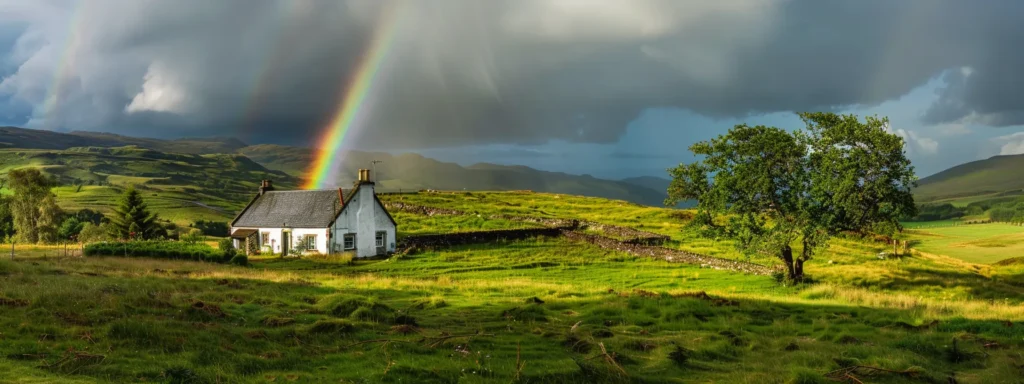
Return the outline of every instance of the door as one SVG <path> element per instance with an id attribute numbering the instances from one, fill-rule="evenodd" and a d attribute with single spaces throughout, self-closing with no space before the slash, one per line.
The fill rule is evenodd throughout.
<path id="1" fill-rule="evenodd" d="M 387 232 L 385 231 L 377 231 L 375 237 L 376 255 L 383 255 L 387 252 L 386 248 Z"/>
<path id="2" fill-rule="evenodd" d="M 288 255 L 291 247 L 291 233 L 288 231 L 282 231 L 282 257 Z"/>

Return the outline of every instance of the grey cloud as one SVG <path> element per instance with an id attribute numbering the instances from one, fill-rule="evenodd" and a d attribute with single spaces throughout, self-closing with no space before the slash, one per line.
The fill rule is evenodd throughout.
<path id="1" fill-rule="evenodd" d="M 605 143 L 616 141 L 644 108 L 680 107 L 718 118 L 773 112 L 831 109 L 852 105 L 870 105 L 893 99 L 947 70 L 948 85 L 925 119 L 936 124 L 977 116 L 994 125 L 1021 123 L 1024 93 L 1018 69 L 1024 62 L 1017 51 L 1024 27 L 1014 16 L 1024 13 L 1024 2 L 996 0 L 973 2 L 934 0 L 823 2 L 815 0 L 722 1 L 638 0 L 620 2 L 513 0 L 395 1 L 402 13 L 397 39 L 351 140 L 378 148 L 418 148 L 496 143 L 535 144 L 553 140 Z M 18 10 L 0 21 L 20 28 L 15 68 L 0 83 L 0 101 L 34 106 L 30 125 L 55 129 L 91 129 L 155 135 L 236 135 L 251 141 L 270 141 L 300 144 L 313 142 L 338 108 L 347 82 L 372 37 L 381 10 L 390 4 L 382 1 L 179 0 L 175 1 L 85 0 L 79 10 L 70 9 L 71 2 L 0 0 L 0 6 Z M 971 75 L 957 79 L 961 67 L 972 68 Z"/>
<path id="2" fill-rule="evenodd" d="M 615 151 L 608 155 L 612 158 L 625 159 L 646 159 L 650 160 L 655 159 L 661 160 L 662 159 L 673 159 L 678 157 L 678 155 L 647 153 L 629 152 Z"/>

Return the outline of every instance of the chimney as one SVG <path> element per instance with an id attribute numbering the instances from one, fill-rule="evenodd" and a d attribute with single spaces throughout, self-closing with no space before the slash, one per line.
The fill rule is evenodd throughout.
<path id="1" fill-rule="evenodd" d="M 359 169 L 358 174 L 358 180 L 357 184 L 364 184 L 373 183 L 370 179 L 370 170 L 366 169 Z"/>
<path id="2" fill-rule="evenodd" d="M 259 190 L 259 194 L 261 195 L 265 192 L 274 190 L 271 180 L 262 180 L 261 183 Z"/>

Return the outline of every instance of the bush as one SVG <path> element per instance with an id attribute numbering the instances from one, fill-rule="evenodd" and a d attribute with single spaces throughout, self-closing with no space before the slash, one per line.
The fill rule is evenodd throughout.
<path id="1" fill-rule="evenodd" d="M 181 235 L 180 240 L 188 244 L 197 244 L 202 242 L 203 238 L 202 232 L 197 229 L 193 228 L 188 230 L 187 234 Z"/>
<path id="2" fill-rule="evenodd" d="M 109 229 L 106 225 L 98 225 L 88 222 L 83 225 L 83 226 L 79 234 L 79 240 L 86 243 L 102 241 L 110 240 Z"/>
<path id="3" fill-rule="evenodd" d="M 247 266 L 248 264 L 248 259 L 246 255 L 244 254 L 238 253 L 240 254 L 236 254 L 228 261 L 232 264 L 242 266 Z"/>
<path id="4" fill-rule="evenodd" d="M 918 206 L 918 215 L 908 220 L 909 221 L 932 221 L 954 219 L 962 217 L 966 214 L 965 210 L 948 203 L 943 204 L 923 204 Z"/>
<path id="5" fill-rule="evenodd" d="M 236 251 L 233 240 L 229 238 L 219 240 L 218 245 L 218 249 L 224 252 L 226 258 L 230 259 L 231 257 L 235 255 Z"/>
<path id="6" fill-rule="evenodd" d="M 210 236 L 225 237 L 229 235 L 229 224 L 225 222 L 209 221 L 199 220 L 192 224 L 193 227 L 201 231 L 205 235 Z"/>
<path id="7" fill-rule="evenodd" d="M 85 256 L 113 256 L 146 257 L 181 260 L 207 261 L 221 263 L 228 261 L 225 257 L 225 252 L 201 243 L 191 243 L 171 241 L 154 241 L 107 242 L 95 243 L 86 245 L 84 251 Z"/>

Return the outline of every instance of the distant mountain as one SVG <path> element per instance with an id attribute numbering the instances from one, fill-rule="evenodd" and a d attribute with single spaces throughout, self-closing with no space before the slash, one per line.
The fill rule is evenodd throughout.
<path id="1" fill-rule="evenodd" d="M 600 179 L 587 175 L 573 175 L 564 173 L 543 171 L 523 166 L 512 166 L 484 163 L 464 167 L 458 164 L 438 161 L 416 154 L 405 154 L 395 155 L 379 152 L 348 151 L 338 156 L 342 159 L 338 184 L 347 185 L 354 182 L 359 168 L 375 169 L 379 189 L 386 190 L 412 190 L 427 189 L 450 190 L 529 190 L 599 197 L 632 201 L 640 204 L 661 206 L 665 197 L 665 189 L 658 190 L 626 182 Z M 312 162 L 313 156 L 311 149 L 274 145 L 259 145 L 242 148 L 238 152 L 269 169 L 286 172 L 297 177 L 302 177 Z M 375 166 L 371 165 L 373 160 L 382 161 Z"/>
<path id="2" fill-rule="evenodd" d="M 630 184 L 652 189 L 657 191 L 666 192 L 671 182 L 671 180 L 664 178 L 652 176 L 641 176 L 637 177 L 632 177 L 623 179 L 620 181 Z"/>
<path id="3" fill-rule="evenodd" d="M 648 188 L 661 192 L 663 196 L 667 196 L 667 191 L 671 181 L 669 179 L 652 176 L 642 176 L 638 177 L 633 177 L 620 180 L 623 182 Z M 696 200 L 685 200 L 679 202 L 676 206 L 676 208 L 689 208 L 696 207 L 698 203 Z"/>
<path id="4" fill-rule="evenodd" d="M 0 148 L 53 149 L 61 150 L 76 147 L 110 147 L 133 146 L 165 152 L 174 153 L 197 154 L 232 153 L 247 145 L 236 138 L 188 138 L 169 140 L 131 137 L 108 133 L 88 132 L 75 131 L 70 133 L 63 133 L 44 130 L 29 129 L 14 127 L 0 127 Z"/>
<path id="5" fill-rule="evenodd" d="M 986 195 L 1004 195 L 1019 194 L 1024 188 L 1024 155 L 1008 155 L 1006 156 L 997 156 L 956 166 L 919 180 L 918 186 L 914 191 L 915 198 L 921 202 Z"/>
<path id="6" fill-rule="evenodd" d="M 158 158 L 162 156 L 230 154 L 229 158 L 251 160 L 261 167 L 256 173 L 279 171 L 278 178 L 296 186 L 314 161 L 314 149 L 276 145 L 247 145 L 234 138 L 191 138 L 168 140 L 131 137 L 107 133 L 85 132 L 66 133 L 10 127 L 0 127 L 0 148 L 49 150 L 31 155 L 52 160 L 41 164 L 59 166 L 53 169 L 59 176 L 72 182 L 105 182 L 107 174 L 149 178 L 164 177 L 162 168 L 140 167 L 137 158 Z M 350 151 L 339 156 L 343 163 L 338 171 L 339 185 L 348 185 L 354 182 L 359 168 L 375 168 L 379 188 L 386 190 L 412 190 L 427 189 L 450 190 L 529 190 L 619 199 L 647 205 L 662 206 L 668 181 L 656 178 L 635 178 L 628 181 L 616 181 L 595 178 L 591 176 L 542 171 L 527 167 L 482 163 L 464 167 L 458 164 L 442 162 L 415 154 L 395 155 L 377 152 Z M 88 148 L 94 156 L 105 158 L 102 162 L 88 161 L 88 169 L 81 169 L 72 164 L 62 164 L 59 159 L 68 155 L 61 151 L 74 148 Z M 99 153 L 97 148 L 116 148 L 125 147 L 109 153 Z M 239 180 L 237 182 L 254 183 L 259 180 Z M 374 160 L 382 161 L 374 166 L 370 162 Z M 202 180 L 187 180 L 198 183 Z"/>

